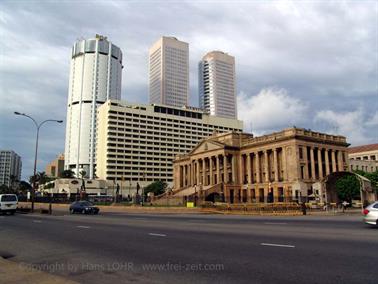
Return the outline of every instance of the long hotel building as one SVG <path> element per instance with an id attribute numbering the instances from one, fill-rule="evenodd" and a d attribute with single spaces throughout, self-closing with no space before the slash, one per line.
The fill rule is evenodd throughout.
<path id="1" fill-rule="evenodd" d="M 211 116 L 200 109 L 189 107 L 175 107 L 153 104 L 149 105 L 131 104 L 116 100 L 108 100 L 98 110 L 97 164 L 96 173 L 98 178 L 110 181 L 124 181 L 135 186 L 136 182 L 147 184 L 157 180 L 165 181 L 169 183 L 173 183 L 173 159 L 178 154 L 184 154 L 188 152 L 202 139 L 209 136 L 215 132 L 225 132 L 232 131 L 241 132 L 243 126 L 240 120 Z"/>

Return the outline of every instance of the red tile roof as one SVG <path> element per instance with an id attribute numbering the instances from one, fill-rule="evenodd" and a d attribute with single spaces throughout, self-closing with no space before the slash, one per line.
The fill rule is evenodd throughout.
<path id="1" fill-rule="evenodd" d="M 353 153 L 365 152 L 370 151 L 378 151 L 378 143 L 374 144 L 372 144 L 359 146 L 353 147 L 348 148 L 348 153 L 352 154 Z"/>

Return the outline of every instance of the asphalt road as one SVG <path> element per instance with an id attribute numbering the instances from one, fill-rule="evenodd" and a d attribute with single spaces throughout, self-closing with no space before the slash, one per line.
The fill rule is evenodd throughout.
<path id="1" fill-rule="evenodd" d="M 159 215 L 116 213 L 107 213 L 96 216 L 72 215 L 53 216 L 31 215 L 0 216 L 0 255 L 6 255 L 24 267 L 38 269 L 62 276 L 83 283 L 279 283 L 378 283 L 378 229 L 369 227 L 363 224 L 360 216 L 312 216 L 278 217 L 206 215 Z"/>

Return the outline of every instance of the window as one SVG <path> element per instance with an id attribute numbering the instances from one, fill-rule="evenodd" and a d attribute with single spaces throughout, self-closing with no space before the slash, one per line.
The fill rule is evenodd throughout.
<path id="1" fill-rule="evenodd" d="M 301 147 L 299 147 L 299 159 L 303 159 L 303 148 Z"/>

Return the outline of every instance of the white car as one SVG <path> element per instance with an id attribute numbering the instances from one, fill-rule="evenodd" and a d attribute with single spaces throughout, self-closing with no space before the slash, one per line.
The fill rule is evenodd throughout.
<path id="1" fill-rule="evenodd" d="M 14 194 L 0 194 L 0 213 L 6 213 L 8 212 L 13 215 L 16 212 L 18 204 L 18 199 L 16 195 Z"/>
<path id="2" fill-rule="evenodd" d="M 378 201 L 376 201 L 368 206 L 363 210 L 364 218 L 364 222 L 367 224 L 378 226 Z"/>

